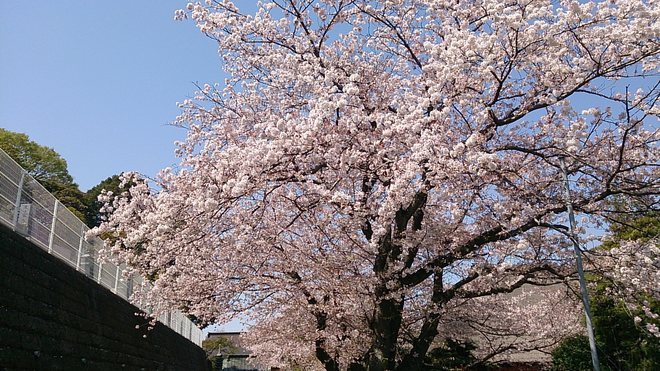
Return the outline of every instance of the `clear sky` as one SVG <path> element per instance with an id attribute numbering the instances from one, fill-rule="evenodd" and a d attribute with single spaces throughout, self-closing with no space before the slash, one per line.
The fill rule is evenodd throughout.
<path id="1" fill-rule="evenodd" d="M 179 112 L 175 103 L 191 96 L 195 89 L 194 82 L 221 82 L 224 78 L 215 43 L 198 31 L 192 21 L 173 21 L 174 11 L 187 5 L 185 0 L 90 1 L 75 0 L 1 0 L 0 5 L 0 127 L 27 134 L 34 141 L 53 148 L 67 160 L 70 172 L 83 191 L 109 176 L 129 169 L 153 176 L 161 168 L 176 163 L 173 141 L 184 138 L 184 130 L 169 125 Z"/>

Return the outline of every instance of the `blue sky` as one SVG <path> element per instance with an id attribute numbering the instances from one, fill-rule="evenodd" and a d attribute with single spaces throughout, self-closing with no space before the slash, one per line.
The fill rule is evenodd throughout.
<path id="1" fill-rule="evenodd" d="M 177 22 L 173 20 L 174 11 L 187 5 L 185 0 L 102 1 L 64 0 L 56 1 L 38 0 L 32 1 L 4 0 L 0 2 L 0 127 L 27 134 L 34 141 L 53 148 L 67 160 L 70 173 L 84 191 L 107 177 L 123 171 L 134 170 L 153 176 L 160 168 L 177 163 L 173 153 L 175 140 L 184 138 L 184 130 L 169 125 L 179 112 L 176 103 L 192 95 L 195 89 L 194 82 L 218 82 L 224 79 L 215 43 L 199 32 L 192 21 Z"/>

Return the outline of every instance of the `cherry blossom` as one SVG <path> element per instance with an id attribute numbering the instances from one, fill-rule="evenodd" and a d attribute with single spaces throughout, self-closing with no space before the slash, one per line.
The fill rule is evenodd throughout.
<path id="1" fill-rule="evenodd" d="M 208 322 L 245 318 L 251 326 L 245 339 L 255 352 L 272 364 L 299 365 L 306 369 L 395 370 L 419 369 L 435 338 L 477 336 L 495 328 L 501 340 L 481 342 L 480 354 L 485 358 L 506 350 L 545 349 L 577 327 L 574 301 L 548 293 L 531 305 L 513 292 L 529 286 L 551 286 L 574 278 L 574 256 L 569 242 L 559 161 L 566 159 L 575 211 L 594 225 L 608 221 L 610 198 L 647 200 L 658 195 L 658 66 L 660 6 L 656 0 L 635 0 L 594 2 L 535 0 L 387 0 L 281 0 L 260 2 L 250 14 L 228 0 L 189 4 L 174 17 L 191 19 L 206 36 L 215 39 L 228 78 L 221 83 L 202 85 L 193 98 L 181 102 L 176 124 L 187 129 L 187 140 L 177 143 L 178 168 L 163 170 L 154 182 L 137 181 L 129 196 L 111 201 L 112 215 L 95 233 L 105 236 L 108 249 L 154 283 L 147 299 L 154 308 L 178 308 Z"/>
<path id="2" fill-rule="evenodd" d="M 657 306 L 652 306 L 650 301 L 660 302 L 660 249 L 657 237 L 648 241 L 635 240 L 622 242 L 620 246 L 598 254 L 594 265 L 600 269 L 600 274 L 612 284 L 608 290 L 610 295 L 623 300 L 633 313 L 639 312 L 644 314 L 634 318 L 636 324 L 642 326 L 650 333 L 656 337 L 660 337 L 658 326 L 660 322 L 660 313 L 657 313 Z"/>

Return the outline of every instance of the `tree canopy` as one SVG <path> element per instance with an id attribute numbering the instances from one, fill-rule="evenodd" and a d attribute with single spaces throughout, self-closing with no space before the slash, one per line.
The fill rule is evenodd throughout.
<path id="1" fill-rule="evenodd" d="M 30 140 L 26 134 L 14 132 L 0 128 L 0 147 L 36 180 L 57 198 L 70 210 L 81 219 L 85 219 L 86 206 L 83 201 L 83 194 L 67 170 L 67 162 L 53 149 Z"/>
<path id="2" fill-rule="evenodd" d="M 303 365 L 306 369 L 395 370 L 420 369 L 438 334 L 452 339 L 479 338 L 475 355 L 484 358 L 516 349 L 548 349 L 576 329 L 572 303 L 556 294 L 514 295 L 521 287 L 550 285 L 574 277 L 573 254 L 564 217 L 567 207 L 559 162 L 565 159 L 572 188 L 571 203 L 586 225 L 601 225 L 611 217 L 610 199 L 635 200 L 657 198 L 659 182 L 657 142 L 659 26 L 656 2 L 641 0 L 591 2 L 538 0 L 513 1 L 485 0 L 456 1 L 280 0 L 260 3 L 251 15 L 229 1 L 190 4 L 175 17 L 192 19 L 204 34 L 216 40 L 229 78 L 222 84 L 204 84 L 193 98 L 182 102 L 177 124 L 188 129 L 187 139 L 176 146 L 182 162 L 177 169 L 163 169 L 152 190 L 147 182 L 137 182 L 128 199 L 115 200 L 109 206 L 115 213 L 95 231 L 114 236 L 107 240 L 109 250 L 155 282 L 147 299 L 154 308 L 178 307 L 209 321 L 248 318 L 253 324 L 246 335 L 246 344 L 266 362 Z"/>
<path id="3" fill-rule="evenodd" d="M 43 146 L 35 142 L 30 140 L 26 134 L 13 132 L 5 129 L 0 128 L 0 147 L 33 177 L 43 184 L 66 184 L 73 183 L 73 179 L 68 172 L 66 162 L 56 151 L 49 147 Z"/>

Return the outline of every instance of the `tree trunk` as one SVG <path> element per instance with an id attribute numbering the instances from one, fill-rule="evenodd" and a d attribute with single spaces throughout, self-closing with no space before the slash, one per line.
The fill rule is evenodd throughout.
<path id="1" fill-rule="evenodd" d="M 430 312 L 425 320 L 416 339 L 414 339 L 412 349 L 403 358 L 398 368 L 400 371 L 411 370 L 417 370 L 422 369 L 423 365 L 424 359 L 433 341 L 438 333 L 438 326 L 440 318 L 440 312 L 436 310 Z M 433 291 L 431 301 L 433 304 L 438 306 L 446 300 L 443 288 L 443 277 L 442 272 L 437 272 L 433 278 Z"/>
<path id="2" fill-rule="evenodd" d="M 373 371 L 379 371 L 394 370 L 396 363 L 397 340 L 402 320 L 403 298 L 396 299 L 387 299 L 383 300 L 378 304 L 372 324 L 375 337 L 373 346 L 369 353 L 367 358 L 368 370 Z M 386 297 L 387 293 L 387 289 L 383 287 L 376 290 L 377 297 Z"/>

